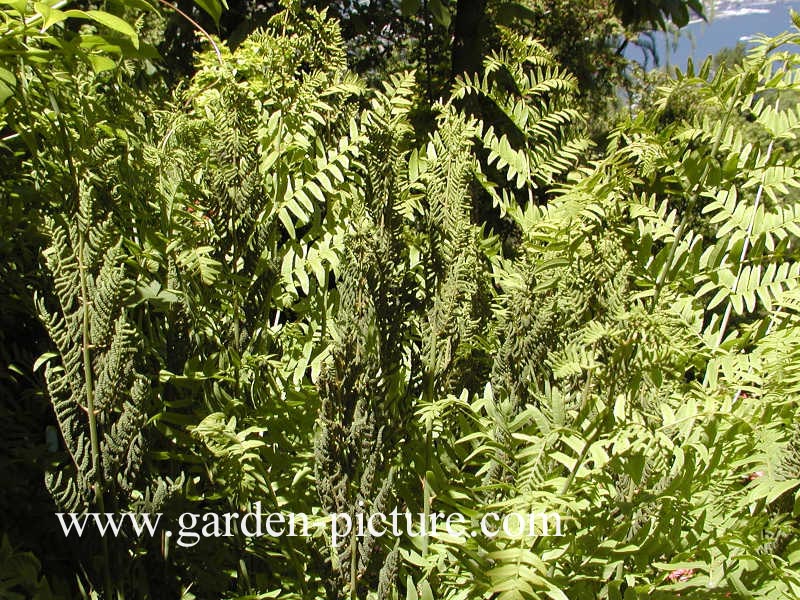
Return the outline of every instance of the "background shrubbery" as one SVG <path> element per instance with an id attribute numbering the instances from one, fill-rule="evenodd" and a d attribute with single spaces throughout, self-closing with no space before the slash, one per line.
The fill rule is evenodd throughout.
<path id="1" fill-rule="evenodd" d="M 0 26 L 1 283 L 0 458 L 0 597 L 7 598 L 646 598 L 797 598 L 800 592 L 796 488 L 800 484 L 798 188 L 798 32 L 764 40 L 745 56 L 627 82 L 635 103 L 616 113 L 616 88 L 627 75 L 617 50 L 636 29 L 685 22 L 694 3 L 592 3 L 591 11 L 550 22 L 548 3 L 386 3 L 377 11 L 335 2 L 329 14 L 297 4 L 222 7 L 207 0 L 173 18 L 142 2 L 66 13 L 68 6 L 5 1 Z M 62 539 L 55 511 L 160 512 L 171 522 L 183 511 L 247 512 L 258 501 L 270 512 L 448 512 L 559 511 L 567 535 L 519 539 L 433 536 L 351 540 L 336 549 L 327 538 L 230 536 L 181 549 L 169 538 Z M 573 74 L 558 61 L 570 55 L 569 37 L 593 30 L 579 48 L 598 68 Z M 480 35 L 479 53 L 434 60 L 452 32 L 455 48 L 473 26 Z M 215 30 L 227 38 L 169 36 L 169 28 Z M 249 33 L 230 14 L 261 18 L 265 26 Z"/>

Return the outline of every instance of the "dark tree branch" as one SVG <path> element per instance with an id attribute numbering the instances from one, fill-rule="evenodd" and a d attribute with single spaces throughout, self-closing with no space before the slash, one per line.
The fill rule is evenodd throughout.
<path id="1" fill-rule="evenodd" d="M 454 21 L 454 33 L 452 49 L 452 79 L 466 72 L 470 74 L 479 72 L 481 70 L 483 55 L 482 30 L 485 24 L 486 0 L 458 0 Z"/>

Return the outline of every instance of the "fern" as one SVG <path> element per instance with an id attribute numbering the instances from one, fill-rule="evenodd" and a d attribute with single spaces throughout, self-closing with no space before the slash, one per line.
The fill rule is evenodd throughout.
<path id="1" fill-rule="evenodd" d="M 478 124 L 481 145 L 488 151 L 487 164 L 504 174 L 506 179 L 518 189 L 525 187 L 531 190 L 552 186 L 558 177 L 564 175 L 582 159 L 591 144 L 578 133 L 582 118 L 574 107 L 573 100 L 576 84 L 575 78 L 557 66 L 549 53 L 537 42 L 501 28 L 504 48 L 486 58 L 484 75 L 459 78 L 453 89 L 452 96 L 454 102 L 470 96 L 485 98 L 498 113 L 497 125 Z M 488 179 L 478 178 L 504 214 L 509 209 L 509 199 L 498 194 Z"/>
<path id="2" fill-rule="evenodd" d="M 137 350 L 136 334 L 125 318 L 124 306 L 132 290 L 132 282 L 125 275 L 119 241 L 111 243 L 108 226 L 91 224 L 93 216 L 91 190 L 84 188 L 81 197 L 79 214 L 72 223 L 54 219 L 50 224 L 51 246 L 45 253 L 58 304 L 55 310 L 49 310 L 43 297 L 39 301 L 40 314 L 58 351 L 61 364 L 48 364 L 45 372 L 49 392 L 69 460 L 48 475 L 47 484 L 61 509 L 80 512 L 96 501 L 102 508 L 106 494 L 133 487 L 141 462 L 142 426 L 148 391 L 133 368 Z M 118 483 L 111 479 L 116 472 Z"/>

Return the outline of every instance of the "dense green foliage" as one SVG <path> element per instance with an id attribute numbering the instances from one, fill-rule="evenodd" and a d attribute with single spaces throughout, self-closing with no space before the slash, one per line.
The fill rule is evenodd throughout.
<path id="1" fill-rule="evenodd" d="M 794 199 L 800 184 L 797 32 L 763 40 L 746 57 L 663 76 L 598 147 L 589 140 L 580 81 L 523 28 L 497 24 L 480 72 L 460 75 L 420 126 L 426 74 L 392 68 L 375 87 L 351 72 L 340 24 L 323 13 L 291 2 L 234 47 L 214 40 L 196 59 L 194 75 L 171 89 L 159 73 L 145 21 L 157 13 L 71 11 L 4 2 L 0 29 L 0 218 L 2 241 L 0 313 L 0 482 L 0 598 L 99 598 L 468 599 L 797 598 L 800 594 L 798 530 L 800 345 L 800 204 Z M 247 512 L 309 514 L 311 536 L 248 536 L 241 526 L 185 546 L 165 533 L 185 513 Z M 331 537 L 330 514 L 387 514 L 395 508 L 415 514 L 462 513 L 461 534 Z M 164 513 L 157 535 L 64 536 L 55 513 L 73 512 Z M 563 535 L 472 535 L 482 515 L 551 512 L 562 514 Z M 639 21 L 680 20 L 685 4 L 664 2 Z M 198 1 L 214 20 L 221 5 Z M 612 17 L 627 27 L 635 21 L 623 11 Z"/>

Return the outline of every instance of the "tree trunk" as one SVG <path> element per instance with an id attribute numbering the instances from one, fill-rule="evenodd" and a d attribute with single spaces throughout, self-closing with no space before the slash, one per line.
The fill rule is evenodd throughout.
<path id="1" fill-rule="evenodd" d="M 472 74 L 479 72 L 482 68 L 483 48 L 483 31 L 485 23 L 485 13 L 487 0 L 458 0 L 454 21 L 454 35 L 452 49 L 452 70 L 451 75 L 452 79 L 465 72 Z"/>

